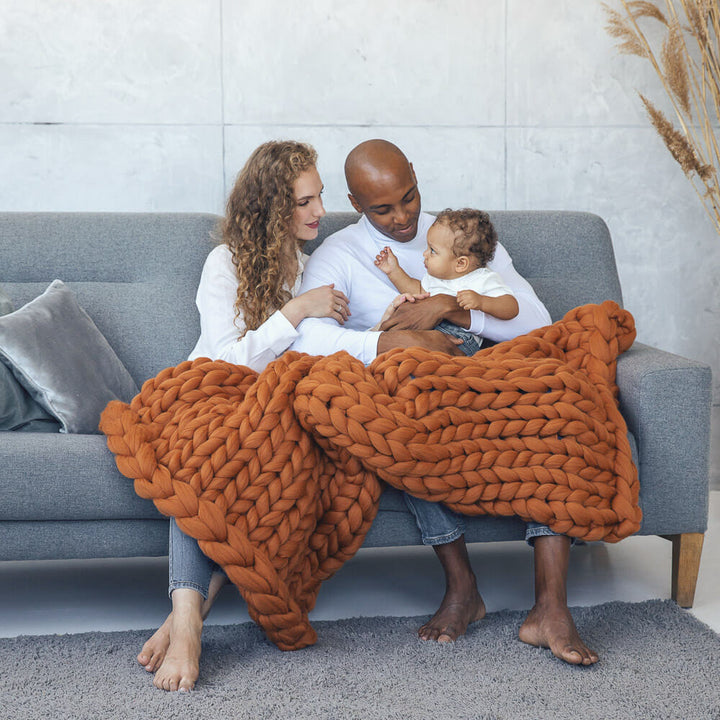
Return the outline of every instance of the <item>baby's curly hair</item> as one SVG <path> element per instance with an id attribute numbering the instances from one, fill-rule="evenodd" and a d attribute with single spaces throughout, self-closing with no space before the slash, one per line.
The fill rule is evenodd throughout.
<path id="1" fill-rule="evenodd" d="M 293 141 L 272 141 L 263 144 L 254 151 L 238 175 L 227 202 L 225 216 L 219 226 L 220 239 L 230 248 L 238 280 L 237 296 L 234 307 L 237 317 L 242 313 L 247 331 L 256 329 L 274 312 L 290 300 L 295 278 L 287 253 L 289 246 L 296 247 L 297 238 L 293 234 L 292 219 L 296 204 L 293 185 L 300 174 L 316 166 L 317 154 L 313 147 L 307 144 Z"/>
<path id="2" fill-rule="evenodd" d="M 435 222 L 445 225 L 454 232 L 455 236 L 453 247 L 453 253 L 457 258 L 463 255 L 474 257 L 478 263 L 478 267 L 483 268 L 493 259 L 498 241 L 497 233 L 487 213 L 476 209 L 466 208 L 455 210 L 448 208 L 437 214 Z"/>

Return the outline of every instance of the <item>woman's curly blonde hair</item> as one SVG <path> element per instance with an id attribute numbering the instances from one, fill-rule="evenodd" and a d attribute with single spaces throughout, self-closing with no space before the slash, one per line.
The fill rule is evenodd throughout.
<path id="1" fill-rule="evenodd" d="M 274 312 L 291 299 L 291 291 L 296 278 L 288 252 L 288 247 L 297 247 L 292 225 L 293 213 L 296 207 L 294 184 L 300 174 L 316 166 L 317 153 L 310 145 L 292 141 L 271 141 L 259 146 L 252 154 L 239 174 L 227 202 L 225 216 L 220 225 L 221 239 L 230 249 L 238 280 L 237 297 L 234 306 L 236 318 L 242 313 L 247 331 L 256 329 Z"/>

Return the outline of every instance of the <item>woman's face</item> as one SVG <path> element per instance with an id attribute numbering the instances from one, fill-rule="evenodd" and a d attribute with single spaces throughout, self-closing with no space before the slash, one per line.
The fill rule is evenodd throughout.
<path id="1" fill-rule="evenodd" d="M 293 229 L 297 240 L 304 241 L 315 239 L 318 235 L 319 221 L 326 213 L 323 205 L 321 196 L 323 189 L 322 181 L 316 168 L 312 167 L 299 175 L 294 184 L 294 193 L 296 204 L 292 220 Z"/>

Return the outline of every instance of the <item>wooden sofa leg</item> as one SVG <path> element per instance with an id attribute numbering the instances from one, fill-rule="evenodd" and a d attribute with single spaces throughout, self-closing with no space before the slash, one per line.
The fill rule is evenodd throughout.
<path id="1" fill-rule="evenodd" d="M 671 597 L 680 607 L 689 608 L 693 605 L 704 539 L 704 533 L 686 533 L 682 534 L 663 536 L 672 542 L 672 580 Z"/>

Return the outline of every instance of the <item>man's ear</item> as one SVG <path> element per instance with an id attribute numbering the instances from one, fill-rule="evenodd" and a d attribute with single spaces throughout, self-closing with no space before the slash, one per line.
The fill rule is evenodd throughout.
<path id="1" fill-rule="evenodd" d="M 358 213 L 362 214 L 363 210 L 361 206 L 352 194 L 348 193 L 348 199 L 349 199 L 352 206 Z"/>

